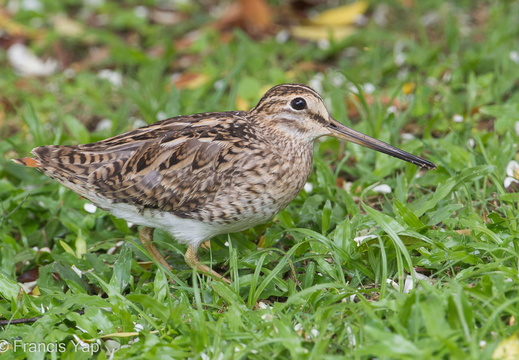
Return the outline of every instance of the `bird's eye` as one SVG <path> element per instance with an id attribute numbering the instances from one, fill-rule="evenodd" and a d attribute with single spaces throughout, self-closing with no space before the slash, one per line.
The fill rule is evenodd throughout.
<path id="1" fill-rule="evenodd" d="M 290 102 L 290 105 L 293 109 L 298 110 L 302 110 L 306 108 L 307 106 L 305 99 L 299 97 L 294 99 Z"/>

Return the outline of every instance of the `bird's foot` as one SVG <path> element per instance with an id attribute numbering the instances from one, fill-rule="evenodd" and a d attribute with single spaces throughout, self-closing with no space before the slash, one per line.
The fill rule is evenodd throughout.
<path id="1" fill-rule="evenodd" d="M 185 256 L 186 263 L 192 268 L 193 268 L 200 272 L 213 277 L 217 279 L 221 280 L 229 284 L 231 283 L 231 281 L 206 265 L 202 264 L 199 259 L 197 253 L 196 249 L 190 245 L 187 250 Z"/>
<path id="2" fill-rule="evenodd" d="M 171 266 L 167 262 L 163 256 L 155 246 L 153 243 L 153 237 L 154 229 L 149 227 L 142 227 L 139 232 L 141 242 L 145 248 L 155 260 L 166 268 L 170 271 L 172 270 Z"/>

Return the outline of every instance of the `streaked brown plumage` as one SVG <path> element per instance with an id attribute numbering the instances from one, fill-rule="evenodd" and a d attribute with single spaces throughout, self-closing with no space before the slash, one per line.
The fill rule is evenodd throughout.
<path id="1" fill-rule="evenodd" d="M 199 262 L 195 254 L 200 243 L 218 234 L 240 231 L 267 221 L 285 207 L 302 190 L 311 169 L 313 141 L 318 137 L 326 135 L 334 136 L 363 145 L 430 169 L 434 168 L 434 164 L 343 126 L 330 116 L 320 95 L 306 85 L 286 84 L 277 86 L 268 91 L 253 110 L 213 113 L 205 113 L 171 118 L 95 143 L 73 146 L 44 146 L 33 149 L 34 157 L 13 160 L 24 165 L 37 168 L 105 210 L 129 221 L 152 228 L 161 228 L 189 247 L 186 257 L 189 264 L 203 271 L 220 276 Z M 156 251 L 151 243 L 152 230 L 141 231 L 143 242 L 152 252 Z M 156 252 L 159 261 L 167 266 L 163 258 Z"/>

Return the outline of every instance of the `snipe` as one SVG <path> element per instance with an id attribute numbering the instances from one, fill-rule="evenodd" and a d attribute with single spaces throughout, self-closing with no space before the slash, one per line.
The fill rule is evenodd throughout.
<path id="1" fill-rule="evenodd" d="M 283 84 L 271 88 L 252 110 L 195 114 L 171 118 L 95 143 L 72 146 L 41 146 L 33 150 L 34 158 L 14 159 L 16 163 L 36 168 L 115 216 L 143 226 L 140 232 L 142 242 L 155 259 L 168 268 L 168 264 L 152 243 L 153 229 L 157 228 L 168 232 L 179 242 L 187 244 L 186 262 L 200 271 L 221 278 L 219 274 L 200 262 L 196 251 L 202 242 L 218 234 L 238 232 L 268 221 L 291 202 L 303 187 L 311 170 L 313 141 L 322 136 L 334 136 L 385 153 L 428 169 L 435 169 L 434 164 L 342 125 L 330 116 L 320 95 L 307 85 Z"/>

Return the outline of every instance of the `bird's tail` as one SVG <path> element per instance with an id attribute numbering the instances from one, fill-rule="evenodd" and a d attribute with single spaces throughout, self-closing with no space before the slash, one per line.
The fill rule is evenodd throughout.
<path id="1" fill-rule="evenodd" d="M 24 157 L 26 158 L 12 159 L 12 161 L 18 164 L 23 165 L 28 167 L 32 167 L 37 168 L 42 166 L 42 164 L 38 159 L 29 157 Z"/>

